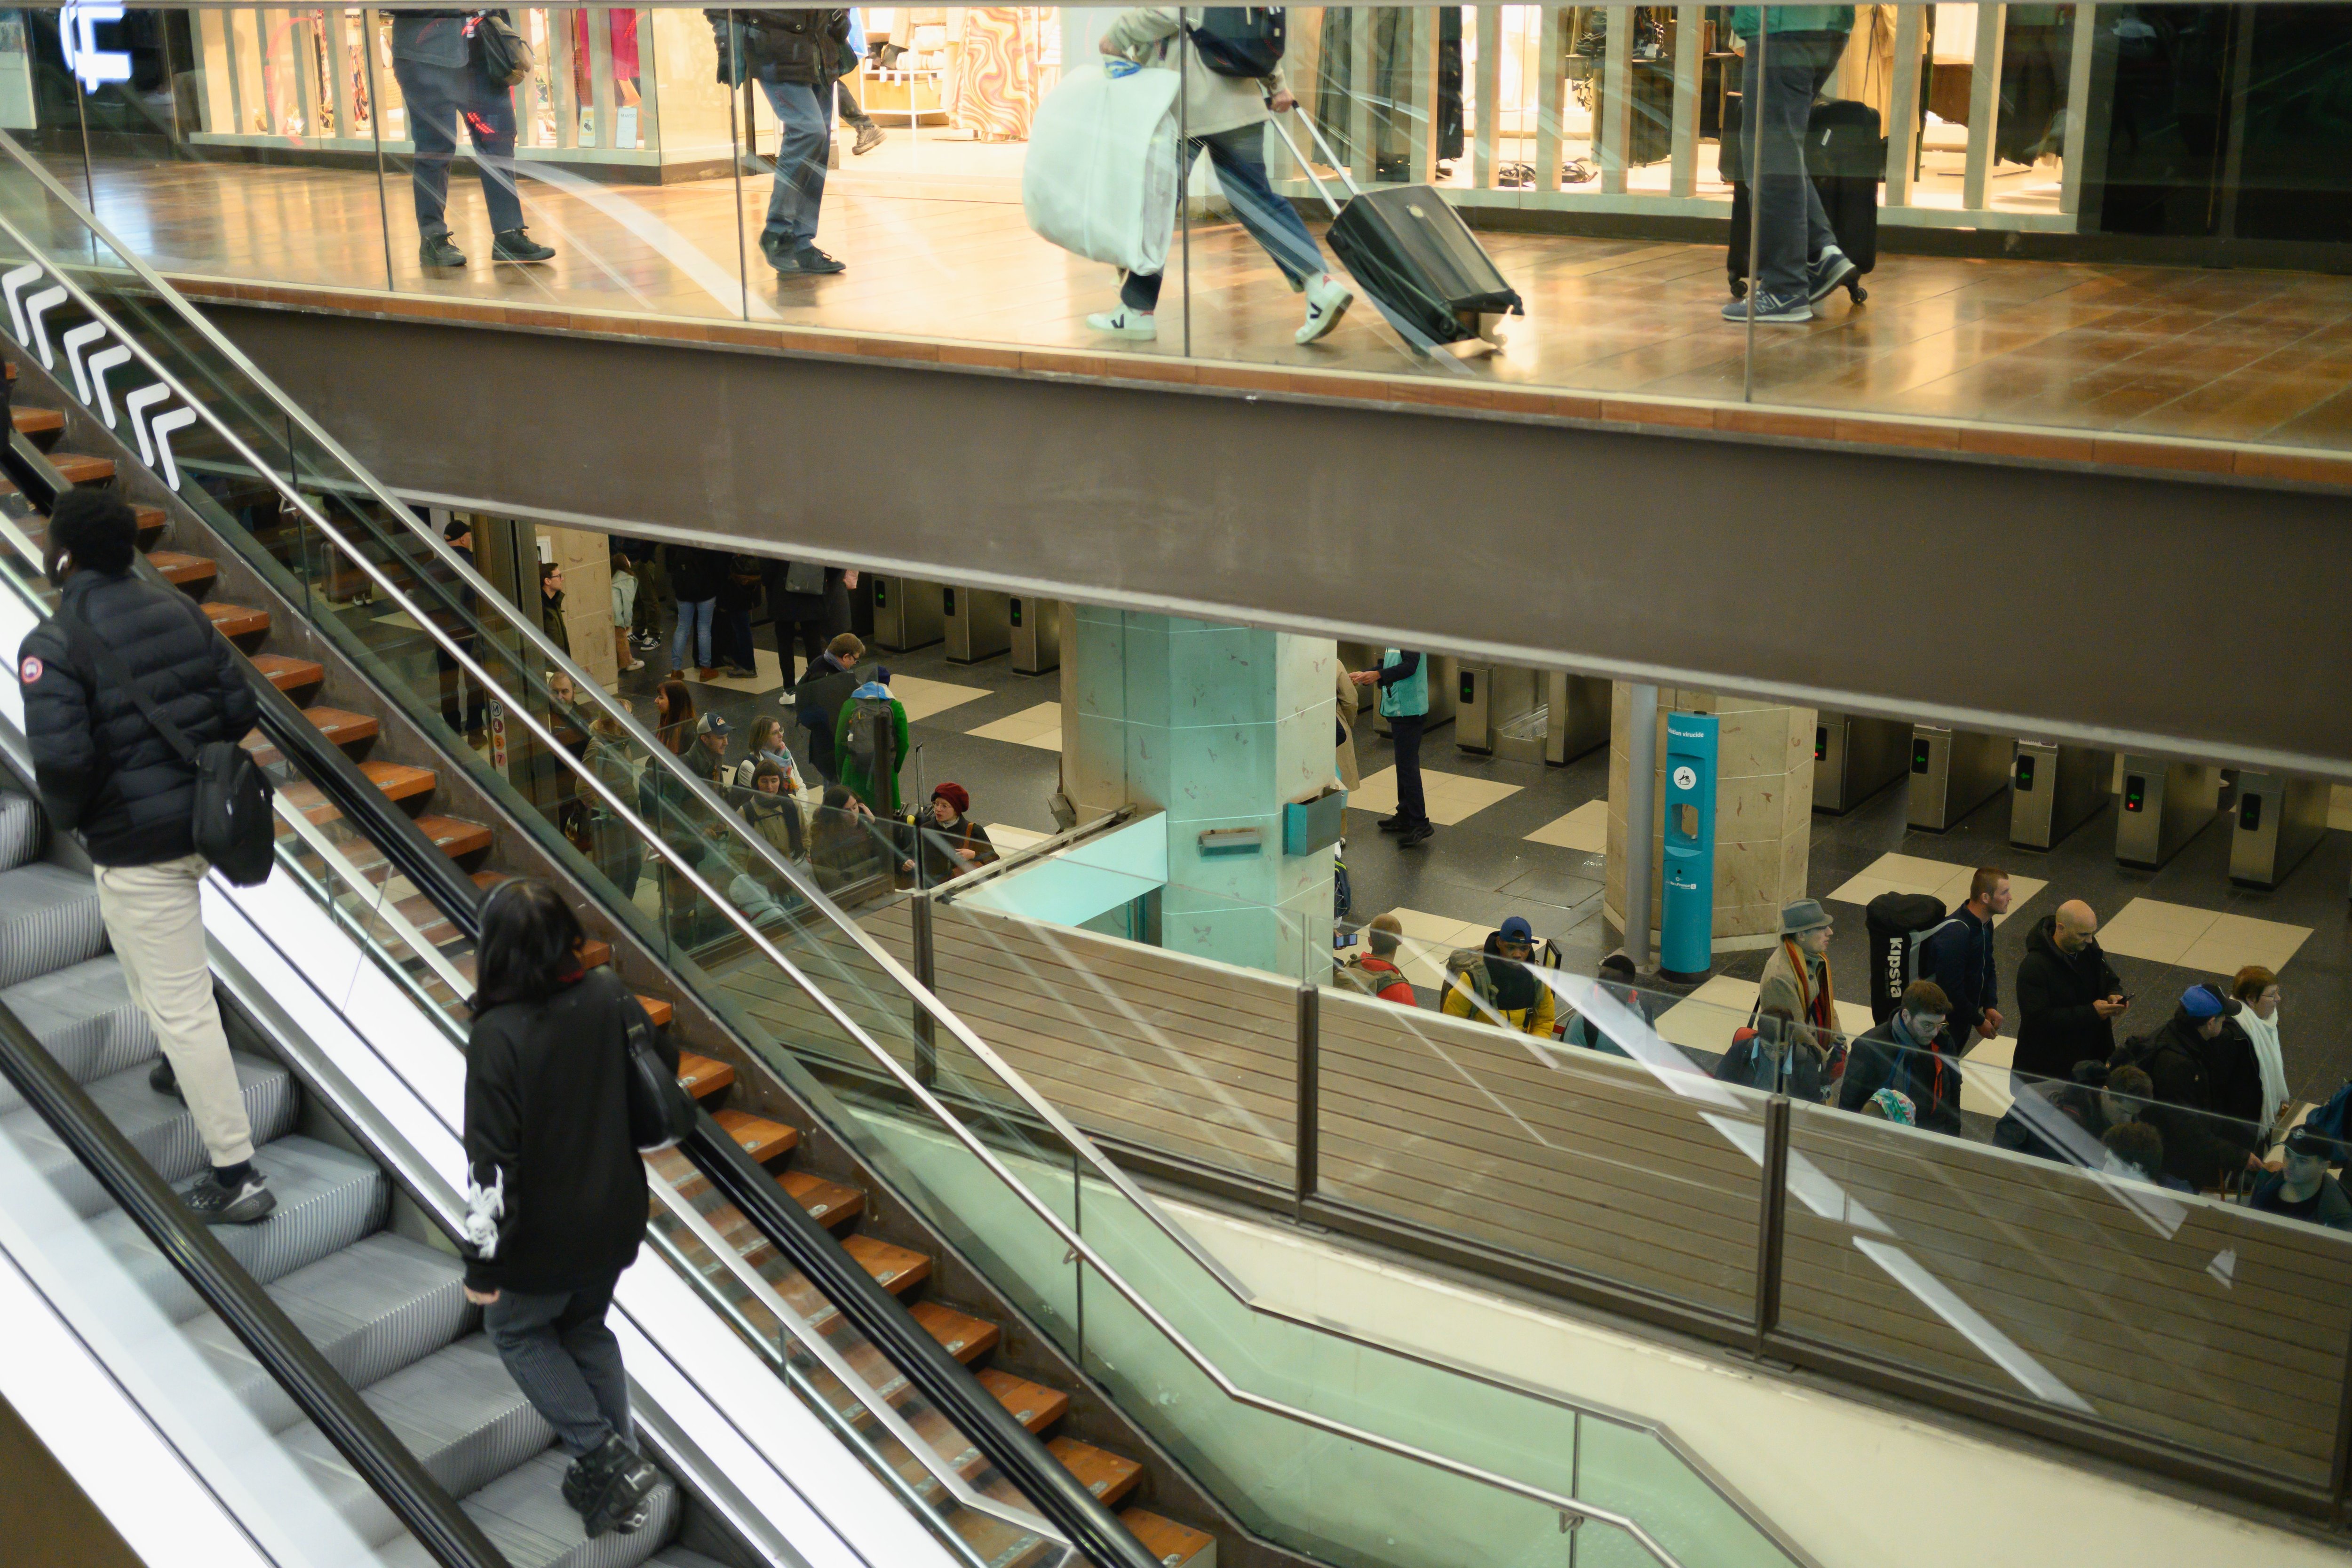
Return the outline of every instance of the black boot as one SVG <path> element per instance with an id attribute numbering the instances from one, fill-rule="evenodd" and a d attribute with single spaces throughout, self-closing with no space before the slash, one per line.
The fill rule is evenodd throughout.
<path id="1" fill-rule="evenodd" d="M 427 268 L 453 268 L 465 267 L 468 262 L 465 254 L 454 245 L 449 236 L 446 234 L 425 237 L 420 245 L 420 264 Z"/>
<path id="2" fill-rule="evenodd" d="M 494 234 L 493 257 L 495 261 L 515 263 L 535 263 L 549 260 L 557 253 L 551 248 L 531 240 L 522 227 L 517 227 Z"/>
<path id="3" fill-rule="evenodd" d="M 575 1462 L 566 1475 L 562 1489 L 565 1500 L 582 1513 L 585 1535 L 592 1540 L 618 1528 L 624 1534 L 644 1524 L 642 1502 L 661 1483 L 661 1473 L 616 1435 L 594 1451 Z"/>

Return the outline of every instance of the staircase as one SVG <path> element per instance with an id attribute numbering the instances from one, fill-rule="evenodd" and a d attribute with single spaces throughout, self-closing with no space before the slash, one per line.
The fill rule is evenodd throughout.
<path id="1" fill-rule="evenodd" d="M 735 1068 L 710 1056 L 682 1052 L 681 1078 L 754 1159 L 773 1171 L 785 1193 L 829 1227 L 858 1265 L 908 1305 L 913 1316 L 1023 1424 L 1047 1439 L 1049 1449 L 1125 1522 L 1166 1568 L 1215 1568 L 1219 1541 L 1209 1531 L 1139 1506 L 1155 1491 L 1149 1464 L 1056 1431 L 1071 1409 L 1070 1394 L 987 1364 L 1004 1342 L 1003 1326 L 940 1299 L 932 1257 L 857 1232 L 869 1206 L 866 1192 L 790 1168 L 801 1134 L 793 1127 L 727 1102 L 741 1094 Z M 199 525 L 175 525 L 163 510 L 142 506 L 140 544 L 151 565 L 200 603 L 216 627 L 457 864 L 483 887 L 516 872 L 489 823 L 434 809 L 444 783 L 435 768 L 369 756 L 383 730 L 376 716 L 320 702 L 329 671 L 295 642 L 290 652 L 270 611 L 214 596 L 224 573 Z M 472 977 L 470 942 L 258 733 L 246 741 L 288 797 L 461 973 Z M 796 1309 L 845 1336 L 847 1330 L 806 1279 L 781 1261 L 735 1209 L 713 1194 L 680 1155 L 656 1156 L 657 1171 L 682 1184 L 713 1226 Z M 55 408 L 13 407 L 16 430 L 39 447 L 49 464 L 76 485 L 108 485 L 117 479 L 112 459 L 61 449 L 68 416 Z M 985 1495 L 1017 1501 L 1014 1490 L 934 1413 L 918 1417 L 917 1427 Z M 1013 1568 L 1034 1549 L 1002 1521 L 960 1509 L 950 1517 L 986 1561 Z M 367 578 L 349 566 L 311 568 L 308 574 L 331 603 L 321 612 L 365 610 Z M 717 1260 L 703 1256 L 703 1273 L 774 1342 L 774 1324 Z M 299 553 L 302 542 L 261 516 L 254 532 L 282 559 Z M 584 960 L 593 966 L 611 963 L 614 948 L 593 927 L 601 912 L 591 903 L 580 910 L 592 928 Z M 417 984 L 455 1016 L 464 1018 L 464 1000 L 419 966 Z M 0 500 L 38 542 L 43 521 L 2 480 Z M 670 1028 L 677 1014 L 672 1001 L 659 994 L 639 994 L 656 1027 Z M 916 1398 L 907 1380 L 882 1373 L 871 1381 L 903 1406 Z M 275 491 L 222 498 L 226 508 L 278 506 Z M 939 1486 L 909 1456 L 903 1474 L 926 1493 Z M 860 1341 L 855 1357 L 871 1364 L 879 1357 Z M 125 1093 L 145 1095 L 142 1068 Z M 842 1389 L 839 1408 L 852 1410 L 858 1401 Z M 305 847 L 297 853 L 316 868 L 318 859 Z M 699 1244 L 683 1236 L 680 1247 L 699 1252 Z M 281 1215 L 291 1205 L 281 1186 Z"/>

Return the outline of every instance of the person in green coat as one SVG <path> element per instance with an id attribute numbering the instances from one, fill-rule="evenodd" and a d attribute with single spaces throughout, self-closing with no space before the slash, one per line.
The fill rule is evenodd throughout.
<path id="1" fill-rule="evenodd" d="M 1756 81 L 1756 90 L 1746 93 L 1741 122 L 1754 137 L 1755 182 L 1749 195 L 1758 264 L 1746 296 L 1724 307 L 1723 319 L 1745 324 L 1752 310 L 1756 322 L 1796 325 L 1814 320 L 1814 305 L 1852 275 L 1855 265 L 1843 254 L 1806 169 L 1804 145 L 1812 104 L 1843 55 L 1855 16 L 1851 5 L 1735 6 L 1731 25 L 1745 57 L 1741 79 Z M 1746 183 L 1749 168 L 1725 169 L 1727 178 Z M 1759 70 L 1759 32 L 1766 35 Z"/>
<path id="2" fill-rule="evenodd" d="M 856 688 L 841 708 L 835 721 L 835 757 L 841 781 L 877 818 L 895 819 L 900 811 L 898 777 L 908 751 L 908 724 L 904 707 L 888 690 L 888 669 L 877 669 L 875 679 Z"/>

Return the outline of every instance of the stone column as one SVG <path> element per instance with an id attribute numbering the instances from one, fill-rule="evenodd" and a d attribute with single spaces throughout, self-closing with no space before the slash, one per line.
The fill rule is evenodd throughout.
<path id="1" fill-rule="evenodd" d="M 610 540 L 603 532 L 545 527 L 541 531 L 551 552 L 550 558 L 562 569 L 565 580 L 564 620 L 573 661 L 607 690 L 617 688 L 618 672 L 611 614 Z"/>
<path id="2" fill-rule="evenodd" d="M 1658 774 L 1663 775 L 1664 715 L 1670 711 L 1716 713 L 1719 721 L 1714 951 L 1717 953 L 1768 947 L 1777 939 L 1780 910 L 1808 895 L 1815 711 L 1685 689 L 1659 689 Z M 1628 750 L 1629 688 L 1622 681 L 1613 687 L 1605 917 L 1622 931 L 1624 926 L 1622 869 L 1627 827 L 1624 812 Z M 1648 831 L 1654 847 L 1662 832 L 1664 788 L 1657 784 Z M 1653 932 L 1656 931 L 1658 856 L 1651 857 Z"/>
<path id="3" fill-rule="evenodd" d="M 1332 850 L 1287 857 L 1283 850 L 1283 805 L 1317 795 L 1333 778 L 1334 645 L 1329 641 L 1164 616 L 1074 605 L 1064 640 L 1064 784 L 1083 822 L 1128 803 L 1161 810 L 1169 837 L 1169 881 L 1161 894 L 1161 944 L 1168 948 L 1307 980 L 1328 971 L 1332 914 Z M 1204 831 L 1256 829 L 1254 852 L 1203 854 Z"/>

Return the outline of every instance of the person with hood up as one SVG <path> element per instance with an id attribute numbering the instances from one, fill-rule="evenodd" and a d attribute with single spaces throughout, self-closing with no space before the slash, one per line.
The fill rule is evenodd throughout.
<path id="1" fill-rule="evenodd" d="M 1375 915 L 1365 931 L 1369 952 L 1353 958 L 1339 971 L 1342 981 L 1352 988 L 1388 1002 L 1411 1008 L 1419 1005 L 1414 992 L 1394 959 L 1403 937 L 1401 921 L 1392 912 Z"/>
<path id="2" fill-rule="evenodd" d="M 2140 1118 L 2158 1129 L 2164 1141 L 2166 1172 L 2201 1192 L 2219 1189 L 2242 1170 L 2258 1167 L 2267 1128 L 2262 1121 L 2262 1078 L 2252 1043 L 2234 1019 L 2242 1007 L 2210 984 L 2187 988 L 2170 1020 L 2154 1035 L 2128 1043 L 2122 1059 L 2147 1071 L 2157 1100 L 2145 1108 Z"/>
<path id="3" fill-rule="evenodd" d="M 1881 1089 L 1894 1089 L 1912 1103 L 1916 1127 L 1957 1136 L 1961 1131 L 1959 1071 L 1953 1058 L 1938 1048 L 1938 1039 L 1952 1011 L 1949 1000 L 1937 984 L 1921 980 L 1907 986 L 1890 1018 L 1853 1040 L 1851 1058 L 1836 1099 L 1841 1110 L 1859 1113 Z"/>
<path id="4" fill-rule="evenodd" d="M 2115 1047 L 2113 1026 L 2126 1005 L 2122 984 L 2095 938 L 2099 921 L 2088 903 L 2072 900 L 2037 923 L 2026 939 L 2026 952 L 2017 969 L 2016 994 L 2020 1017 L 2013 1067 L 2016 1072 L 2063 1083 L 2073 1079 L 2079 1061 L 2108 1062 Z"/>
<path id="5" fill-rule="evenodd" d="M 897 819 L 901 809 L 898 777 L 908 755 L 908 722 L 903 706 L 888 690 L 889 669 L 877 668 L 874 679 L 854 689 L 836 717 L 834 739 L 835 760 L 840 781 L 879 818 Z"/>
<path id="6" fill-rule="evenodd" d="M 1785 907 L 1781 914 L 1780 944 L 1768 960 L 1759 984 L 1754 1023 L 1776 1010 L 1807 1028 L 1821 1057 L 1822 1081 L 1833 1086 L 1845 1071 L 1847 1050 L 1835 1008 L 1833 984 L 1827 953 L 1835 929 L 1832 919 L 1816 900 L 1802 900 Z"/>
<path id="7" fill-rule="evenodd" d="M 1448 961 L 1449 981 L 1440 1006 L 1443 1012 L 1457 1017 L 1478 1019 L 1548 1040 L 1554 1035 L 1555 1003 L 1552 992 L 1528 965 L 1533 952 L 1532 929 L 1525 918 L 1514 915 L 1487 938 L 1481 952 L 1456 952 Z"/>

